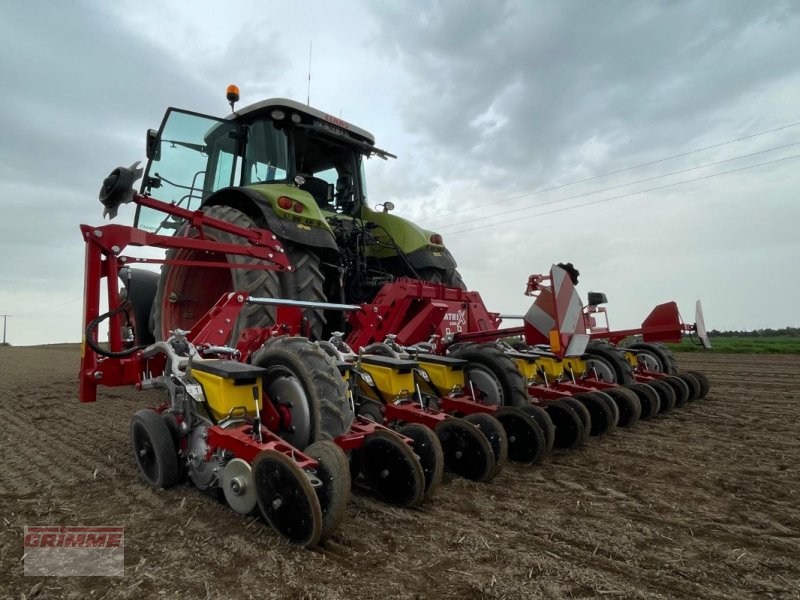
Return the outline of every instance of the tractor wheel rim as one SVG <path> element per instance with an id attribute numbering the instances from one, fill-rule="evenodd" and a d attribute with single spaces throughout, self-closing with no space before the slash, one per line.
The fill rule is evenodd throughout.
<path id="1" fill-rule="evenodd" d="M 484 368 L 479 366 L 473 366 L 467 372 L 468 386 L 470 381 L 476 390 L 482 397 L 483 404 L 502 406 L 504 401 L 502 390 L 496 378 L 491 372 Z"/>
<path id="2" fill-rule="evenodd" d="M 586 365 L 590 372 L 594 372 L 598 380 L 606 382 L 614 383 L 616 379 L 615 373 L 612 367 L 604 361 L 596 358 L 591 358 L 586 360 Z"/>

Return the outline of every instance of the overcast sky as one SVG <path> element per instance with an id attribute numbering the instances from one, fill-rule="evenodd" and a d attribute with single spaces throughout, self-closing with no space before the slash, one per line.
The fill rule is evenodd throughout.
<path id="1" fill-rule="evenodd" d="M 443 234 L 469 287 L 482 293 L 491 310 L 521 314 L 530 303 L 522 294 L 528 274 L 546 271 L 553 262 L 572 261 L 582 273 L 579 290 L 606 292 L 613 327 L 636 326 L 655 304 L 675 299 L 687 321 L 693 320 L 694 300 L 702 297 L 708 328 L 727 329 L 798 326 L 796 301 L 800 294 L 800 157 L 800 2 L 779 2 L 411 1 L 357 2 L 55 2 L 0 0 L 0 294 L 0 314 L 9 313 L 7 340 L 16 345 L 80 340 L 83 252 L 79 223 L 100 224 L 99 184 L 112 168 L 144 159 L 144 131 L 157 126 L 167 105 L 225 116 L 225 86 L 238 84 L 243 106 L 274 95 L 305 101 L 311 41 L 311 104 L 373 132 L 379 146 L 398 154 L 398 161 L 368 163 L 370 203 L 393 201 L 397 212 Z M 122 209 L 118 222 L 130 222 L 133 211 Z"/>

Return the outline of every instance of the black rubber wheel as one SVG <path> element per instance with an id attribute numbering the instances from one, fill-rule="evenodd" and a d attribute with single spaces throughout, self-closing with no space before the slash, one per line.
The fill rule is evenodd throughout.
<path id="1" fill-rule="evenodd" d="M 609 428 L 606 433 L 607 434 L 613 433 L 616 430 L 619 423 L 620 415 L 619 409 L 612 397 L 603 391 L 597 390 L 593 390 L 592 393 L 603 400 L 611 412 L 612 417 L 612 421 Z"/>
<path id="2" fill-rule="evenodd" d="M 488 440 L 492 450 L 495 464 L 492 479 L 501 472 L 503 467 L 508 460 L 509 450 L 509 441 L 504 428 L 500 421 L 495 418 L 491 415 L 484 413 L 473 413 L 464 417 L 464 420 L 475 425 Z"/>
<path id="3" fill-rule="evenodd" d="M 449 287 L 458 288 L 463 290 L 467 289 L 460 274 L 456 268 L 450 271 L 434 267 L 430 267 L 417 270 L 420 280 L 435 283 L 441 283 Z"/>
<path id="4" fill-rule="evenodd" d="M 688 401 L 692 402 L 700 398 L 701 390 L 701 385 L 695 376 L 692 374 L 684 372 L 679 372 L 674 375 L 684 381 L 689 389 L 689 396 Z"/>
<path id="5" fill-rule="evenodd" d="M 283 297 L 296 300 L 315 302 L 328 302 L 324 290 L 325 279 L 320 269 L 321 259 L 310 247 L 295 244 L 284 240 L 283 245 L 294 271 L 281 272 L 279 276 Z M 303 315 L 307 325 L 307 330 L 312 340 L 322 340 L 327 322 L 323 309 L 310 309 L 303 310 Z M 306 326 L 302 331 L 306 334 Z"/>
<path id="6" fill-rule="evenodd" d="M 459 476 L 478 482 L 488 482 L 494 476 L 495 464 L 494 456 L 490 443 L 480 430 L 474 425 L 456 417 L 451 417 L 437 423 L 435 432 L 441 443 L 444 455 L 445 465 L 447 470 Z"/>
<path id="7" fill-rule="evenodd" d="M 569 404 L 560 400 L 558 401 L 550 401 L 544 404 L 544 408 L 550 417 L 555 427 L 555 432 L 554 447 L 562 449 L 573 449 L 582 445 L 585 439 L 583 423 L 579 415 Z"/>
<path id="8" fill-rule="evenodd" d="M 256 489 L 258 505 L 263 516 L 278 534 L 294 544 L 309 547 L 316 545 L 320 539 L 323 527 L 323 519 L 320 504 L 314 489 L 305 473 L 287 456 L 274 450 L 264 450 L 257 455 L 252 464 L 253 479 Z"/>
<path id="9" fill-rule="evenodd" d="M 627 385 L 626 387 L 630 390 L 634 392 L 638 397 L 642 408 L 641 419 L 646 420 L 654 417 L 660 412 L 661 402 L 659 396 L 655 389 L 649 385 L 641 383 Z"/>
<path id="10" fill-rule="evenodd" d="M 545 436 L 546 447 L 546 451 L 551 451 L 554 446 L 555 432 L 555 426 L 547 411 L 542 406 L 529 403 L 516 408 L 518 408 L 533 418 L 539 426 Z"/>
<path id="11" fill-rule="evenodd" d="M 572 398 L 581 402 L 588 411 L 590 415 L 590 435 L 595 436 L 605 435 L 614 425 L 614 414 L 612 410 L 606 403 L 602 397 L 598 397 L 594 392 L 582 392 L 573 395 Z"/>
<path id="12" fill-rule="evenodd" d="M 710 382 L 707 376 L 703 373 L 699 371 L 693 370 L 689 370 L 685 372 L 694 376 L 697 380 L 700 386 L 700 394 L 698 399 L 705 399 L 709 392 L 711 387 Z"/>
<path id="13" fill-rule="evenodd" d="M 177 482 L 179 473 L 178 464 L 178 458 L 173 437 L 164 419 L 157 412 L 147 409 L 136 412 L 132 418 L 130 427 L 131 443 L 134 455 L 142 477 L 150 484 L 158 488 L 167 488 L 172 486 Z"/>
<path id="14" fill-rule="evenodd" d="M 441 444 L 435 433 L 429 428 L 420 424 L 410 423 L 397 430 L 399 434 L 409 438 L 414 442 L 413 450 L 419 459 L 425 479 L 425 500 L 432 497 L 442 482 L 444 470 L 444 456 Z"/>
<path id="15" fill-rule="evenodd" d="M 377 424 L 383 424 L 384 422 L 383 412 L 380 404 L 370 400 L 362 400 L 357 410 L 358 415 Z"/>
<path id="16" fill-rule="evenodd" d="M 660 403 L 659 414 L 666 414 L 671 412 L 676 407 L 676 394 L 673 388 L 668 384 L 660 379 L 653 379 L 646 384 L 656 391 L 659 397 Z"/>
<path id="17" fill-rule="evenodd" d="M 493 412 L 493 417 L 500 422 L 504 429 L 508 440 L 508 456 L 510 460 L 525 464 L 534 464 L 540 461 L 547 450 L 547 441 L 544 433 L 533 416 L 526 412 L 523 407 L 504 407 Z"/>
<path id="18" fill-rule="evenodd" d="M 620 386 L 613 388 L 609 388 L 603 391 L 610 396 L 617 405 L 619 412 L 619 427 L 627 428 L 636 425 L 640 419 L 642 410 L 641 404 L 637 395 L 632 391 L 624 387 Z"/>
<path id="19" fill-rule="evenodd" d="M 168 339 L 171 330 L 178 329 L 188 330 L 227 292 L 244 291 L 255 297 L 282 297 L 277 271 L 241 268 L 229 269 L 165 264 L 162 268 L 151 314 L 154 338 L 161 340 Z M 275 307 L 252 304 L 242 306 L 228 343 L 235 347 L 241 331 L 251 327 L 271 327 L 275 322 Z M 226 262 L 230 264 L 257 265 L 262 264 L 260 260 L 244 256 L 208 254 L 204 252 L 179 249 L 167 250 L 166 258 L 174 260 L 194 260 Z M 216 205 L 203 209 L 206 215 L 249 229 L 256 229 L 257 225 L 249 216 L 234 208 Z M 243 238 L 208 227 L 204 232 L 205 239 L 231 244 L 244 245 L 248 244 Z M 195 238 L 199 236 L 198 231 L 185 227 L 175 235 Z"/>
<path id="20" fill-rule="evenodd" d="M 628 349 L 636 354 L 640 364 L 648 371 L 667 374 L 675 374 L 677 370 L 676 362 L 670 350 L 663 345 L 654 343 L 639 342 L 627 346 Z"/>
<path id="21" fill-rule="evenodd" d="M 359 452 L 360 469 L 373 493 L 381 500 L 399 507 L 410 507 L 419 505 L 424 500 L 425 488 L 425 476 L 419 459 L 410 447 L 398 436 L 392 432 L 384 429 L 379 429 L 366 437 L 363 445 Z"/>
<path id="22" fill-rule="evenodd" d="M 343 450 L 331 441 L 318 441 L 307 447 L 304 453 L 314 459 L 319 463 L 316 473 L 323 485 L 315 489 L 322 513 L 322 529 L 319 541 L 321 542 L 329 538 L 338 528 L 344 518 L 351 488 L 351 479 L 349 462 Z"/>
<path id="23" fill-rule="evenodd" d="M 599 380 L 621 385 L 635 382 L 633 371 L 631 366 L 617 347 L 594 339 L 587 345 L 585 361 L 589 372 L 595 371 Z"/>
<path id="24" fill-rule="evenodd" d="M 675 392 L 676 398 L 675 407 L 679 408 L 685 405 L 689 400 L 691 391 L 687 383 L 677 376 L 669 375 L 660 379 L 669 385 Z"/>
<path id="25" fill-rule="evenodd" d="M 282 336 L 272 338 L 252 356 L 252 364 L 268 369 L 263 379 L 264 401 L 281 402 L 268 397 L 270 388 L 284 391 L 289 397 L 306 402 L 306 407 L 294 403 L 290 408 L 293 422 L 296 414 L 301 422 L 291 424 L 292 428 L 274 432 L 302 451 L 308 444 L 322 440 L 332 440 L 348 431 L 355 417 L 347 391 L 347 386 L 333 359 L 318 346 L 301 337 Z"/>
<path id="26" fill-rule="evenodd" d="M 477 396 L 476 400 L 485 404 L 503 406 L 522 406 L 530 403 L 524 378 L 511 358 L 493 344 L 466 344 L 454 351 L 451 356 L 468 361 L 464 367 L 465 381 L 469 390 L 471 381 Z"/>
<path id="27" fill-rule="evenodd" d="M 583 426 L 583 444 L 587 443 L 589 439 L 592 426 L 592 421 L 590 412 L 583 403 L 573 397 L 569 396 L 561 399 L 561 402 L 569 405 L 575 410 L 579 417 Z"/>

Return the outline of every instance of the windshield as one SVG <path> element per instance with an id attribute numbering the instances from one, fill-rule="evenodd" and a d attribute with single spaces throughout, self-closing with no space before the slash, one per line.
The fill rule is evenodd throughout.
<path id="1" fill-rule="evenodd" d="M 259 121 L 244 127 L 240 123 L 169 108 L 162 124 L 142 186 L 142 192 L 189 210 L 198 209 L 203 199 L 212 193 L 224 187 L 285 180 L 288 172 L 288 144 L 285 134 L 277 129 L 271 121 Z M 181 221 L 156 210 L 138 207 L 135 226 L 150 232 L 165 233 L 179 228 Z M 241 141 L 244 135 L 249 136 L 246 151 L 241 157 Z"/>

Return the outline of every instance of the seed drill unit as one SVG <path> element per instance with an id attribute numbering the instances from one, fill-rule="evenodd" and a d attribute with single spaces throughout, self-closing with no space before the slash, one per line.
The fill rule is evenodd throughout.
<path id="1" fill-rule="evenodd" d="M 374 211 L 368 205 L 362 164 L 368 157 L 393 158 L 365 130 L 288 99 L 263 101 L 220 118 L 169 108 L 159 129 L 147 132 L 147 168 L 117 168 L 104 182 L 99 198 L 112 219 L 122 204 L 136 205 L 135 225 L 81 226 L 86 248 L 84 339 L 80 376 L 80 401 L 95 401 L 98 386 L 132 385 L 165 390 L 166 400 L 158 407 L 137 412 L 131 423 L 131 443 L 142 477 L 153 486 L 170 487 L 186 476 L 199 488 L 218 491 L 238 513 L 259 512 L 282 537 L 308 547 L 333 534 L 342 521 L 352 481 L 397 506 L 416 506 L 434 494 L 444 470 L 478 481 L 491 481 L 507 459 L 532 465 L 553 447 L 568 448 L 671 409 L 708 393 L 708 380 L 700 373 L 678 373 L 672 355 L 656 341 L 677 341 L 688 331 L 706 341 L 701 312 L 695 325 L 683 325 L 674 303 L 657 307 L 639 329 L 615 332 L 597 322 L 605 313 L 603 295 L 591 294 L 585 308 L 576 292 L 577 273 L 571 265 L 554 265 L 548 275 L 530 276 L 527 294 L 536 298 L 521 327 L 502 327 L 500 315 L 488 310 L 477 292 L 467 291 L 441 236 L 391 214 L 391 202 Z M 163 259 L 127 255 L 128 247 L 152 247 L 166 251 Z M 104 321 L 109 326 L 109 344 L 99 344 L 97 330 Z M 644 341 L 621 349 L 616 343 L 637 333 Z M 238 89 L 227 90 L 232 109 L 238 99 Z M 160 273 L 134 267 L 161 263 Z M 110 309 L 101 315 L 101 295 Z M 132 186 L 143 175 L 138 193 Z"/>

